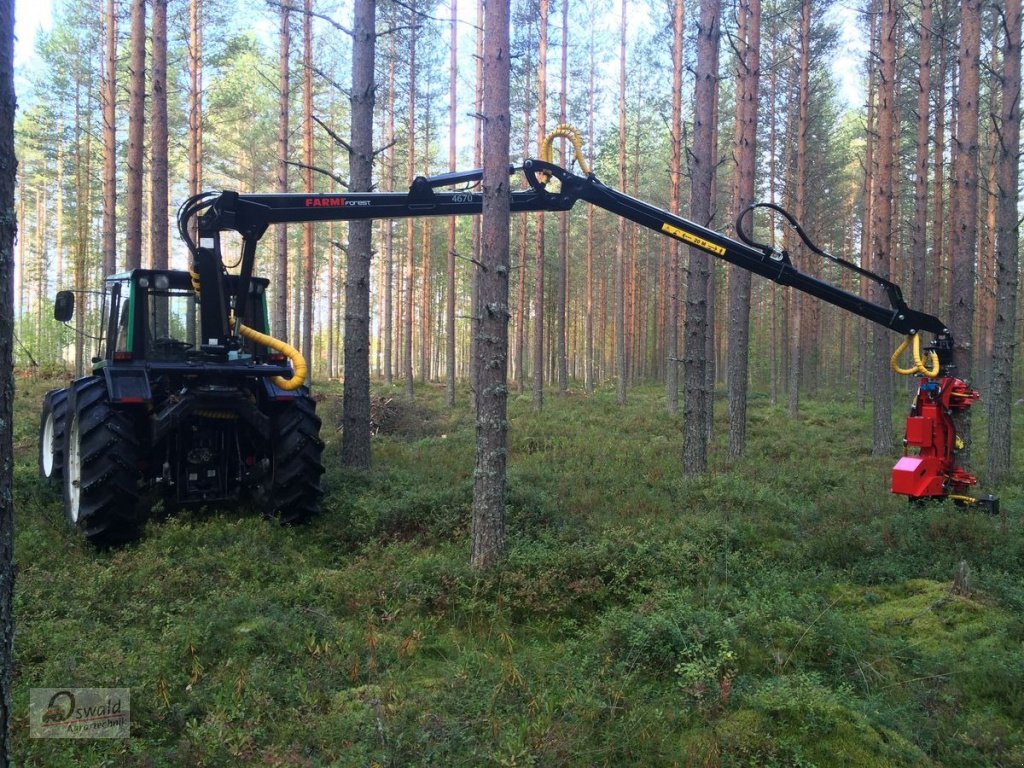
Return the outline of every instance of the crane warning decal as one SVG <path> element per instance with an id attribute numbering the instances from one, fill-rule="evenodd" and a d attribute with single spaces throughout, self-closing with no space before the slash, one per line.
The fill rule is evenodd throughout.
<path id="1" fill-rule="evenodd" d="M 673 236 L 689 244 L 719 256 L 723 256 L 726 252 L 725 248 L 698 236 L 667 223 L 663 223 L 661 231 L 665 233 Z"/>

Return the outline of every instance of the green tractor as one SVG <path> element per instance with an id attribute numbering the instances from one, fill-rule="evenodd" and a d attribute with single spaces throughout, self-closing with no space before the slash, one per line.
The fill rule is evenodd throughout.
<path id="1" fill-rule="evenodd" d="M 136 538 L 158 500 L 166 507 L 227 503 L 247 499 L 284 523 L 299 523 L 319 512 L 322 443 L 319 437 L 321 423 L 304 380 L 305 363 L 293 348 L 267 336 L 266 279 L 247 280 L 248 308 L 241 320 L 250 336 L 213 336 L 203 324 L 193 274 L 183 271 L 139 270 L 107 277 L 102 303 L 99 355 L 93 359 L 92 374 L 45 394 L 40 421 L 39 472 L 44 479 L 62 489 L 67 523 L 97 544 L 112 544 Z M 74 292 L 59 292 L 53 313 L 58 321 L 68 322 L 74 313 Z M 221 272 L 216 276 L 225 300 L 235 303 L 240 278 Z"/>

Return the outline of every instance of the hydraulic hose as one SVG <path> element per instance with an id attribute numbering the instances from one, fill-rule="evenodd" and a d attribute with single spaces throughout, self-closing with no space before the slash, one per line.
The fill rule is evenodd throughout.
<path id="1" fill-rule="evenodd" d="M 908 375 L 921 374 L 928 378 L 934 378 L 938 376 L 940 369 L 940 364 L 938 356 L 935 352 L 930 352 L 930 365 L 926 366 L 921 357 L 920 342 L 920 335 L 915 333 L 906 337 L 891 357 L 891 366 L 893 371 L 901 375 Z M 913 366 L 906 368 L 900 367 L 899 358 L 908 347 L 911 346 Z"/>
<path id="2" fill-rule="evenodd" d="M 239 335 L 256 343 L 270 348 L 283 354 L 292 362 L 293 374 L 289 380 L 279 376 L 272 377 L 271 381 L 279 388 L 286 391 L 292 391 L 303 385 L 306 379 L 308 371 L 307 363 L 301 353 L 288 343 L 252 329 L 239 322 L 237 322 L 237 331 Z"/>

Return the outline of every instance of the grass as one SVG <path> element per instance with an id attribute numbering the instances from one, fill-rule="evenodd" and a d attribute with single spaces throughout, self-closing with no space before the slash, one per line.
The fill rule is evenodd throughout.
<path id="1" fill-rule="evenodd" d="M 910 506 L 886 492 L 891 459 L 870 456 L 870 416 L 848 403 L 808 402 L 795 422 L 757 396 L 751 401 L 748 457 L 731 464 L 724 456 L 724 405 L 719 403 L 711 475 L 691 482 L 680 479 L 680 423 L 666 416 L 658 388 L 635 389 L 621 410 L 610 391 L 549 398 L 543 414 L 533 413 L 528 397 L 511 398 L 509 552 L 501 567 L 482 575 L 467 567 L 474 428 L 467 409 L 446 413 L 441 390 L 421 386 L 412 406 L 393 396 L 368 476 L 338 468 L 339 389 L 321 387 L 327 466 L 324 514 L 306 528 L 281 528 L 244 509 L 205 509 L 150 524 L 142 542 L 100 553 L 65 530 L 59 499 L 35 480 L 37 409 L 46 383 L 20 382 L 16 411 L 17 593 L 14 747 L 18 765 L 268 766 L 1004 766 L 1024 764 L 1024 577 L 1021 482 L 1002 488 L 1003 518 L 945 505 Z M 28 689 L 55 686 L 131 687 L 132 739 L 105 741 L 28 739 Z M 970 563 L 973 594 L 959 597 L 948 588 L 959 560 Z M 1015 436 L 1020 466 L 1024 427 L 1018 413 Z"/>

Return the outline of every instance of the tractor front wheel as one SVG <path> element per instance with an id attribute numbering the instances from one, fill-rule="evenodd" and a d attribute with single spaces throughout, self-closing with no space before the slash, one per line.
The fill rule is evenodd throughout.
<path id="1" fill-rule="evenodd" d="M 137 510 L 140 448 L 132 422 L 128 416 L 110 406 L 104 381 L 94 377 L 72 391 L 68 403 L 64 446 L 64 497 L 66 518 L 71 527 L 81 532 L 94 543 L 102 545 L 122 542 L 138 537 L 141 521 Z"/>

